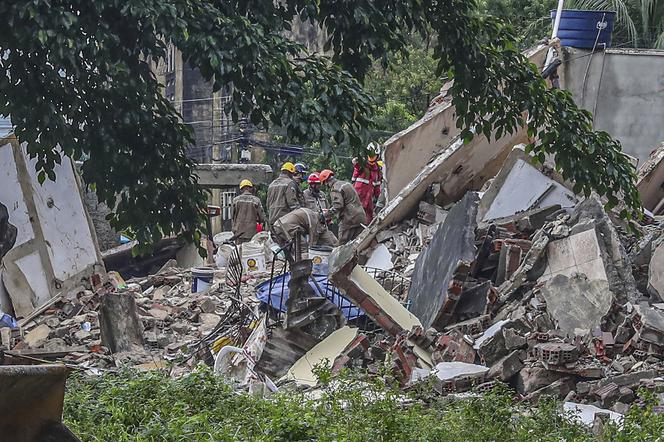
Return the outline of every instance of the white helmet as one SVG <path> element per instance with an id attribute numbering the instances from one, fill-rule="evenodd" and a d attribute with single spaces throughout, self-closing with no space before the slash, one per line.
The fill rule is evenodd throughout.
<path id="1" fill-rule="evenodd" d="M 380 144 L 374 141 L 371 141 L 367 146 L 367 148 L 366 148 L 369 153 L 373 152 L 376 154 L 374 155 L 380 156 L 381 147 Z"/>

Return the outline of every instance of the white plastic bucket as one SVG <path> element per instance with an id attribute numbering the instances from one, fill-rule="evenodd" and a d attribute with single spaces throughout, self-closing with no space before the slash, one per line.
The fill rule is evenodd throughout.
<path id="1" fill-rule="evenodd" d="M 201 267 L 192 269 L 192 293 L 196 293 L 203 292 L 209 289 L 213 282 L 214 276 L 214 269 L 207 267 Z"/>
<path id="2" fill-rule="evenodd" d="M 329 266 L 328 265 L 329 257 L 332 251 L 332 247 L 322 246 L 313 246 L 309 248 L 309 257 L 312 261 L 312 273 L 314 274 L 327 275 Z"/>
<path id="3" fill-rule="evenodd" d="M 225 242 L 230 240 L 234 236 L 233 232 L 221 232 L 213 236 L 213 241 L 216 246 L 219 247 Z"/>
<path id="4" fill-rule="evenodd" d="M 266 272 L 266 264 L 265 253 L 263 245 L 260 245 L 250 242 L 242 244 L 242 263 L 244 271 L 248 273 L 255 273 Z"/>
<path id="5" fill-rule="evenodd" d="M 220 268 L 227 267 L 234 249 L 233 246 L 227 244 L 223 244 L 218 247 L 217 253 L 215 255 L 215 264 Z"/>

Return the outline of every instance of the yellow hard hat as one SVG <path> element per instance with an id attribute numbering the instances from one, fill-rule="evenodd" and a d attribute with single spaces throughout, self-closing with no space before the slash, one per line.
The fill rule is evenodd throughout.
<path id="1" fill-rule="evenodd" d="M 241 189 L 245 187 L 253 187 L 253 183 L 249 180 L 247 179 L 243 179 L 245 180 L 242 180 L 239 187 Z"/>
<path id="2" fill-rule="evenodd" d="M 384 166 L 384 162 L 381 160 L 380 159 L 377 163 L 377 164 L 379 167 L 383 167 Z"/>
<path id="3" fill-rule="evenodd" d="M 281 171 L 287 171 L 294 174 L 296 173 L 296 170 L 294 164 L 290 162 L 287 162 L 283 164 L 281 168 Z"/>

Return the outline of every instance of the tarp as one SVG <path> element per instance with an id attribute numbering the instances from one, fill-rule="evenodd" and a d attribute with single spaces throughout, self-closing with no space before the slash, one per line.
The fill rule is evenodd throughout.
<path id="1" fill-rule="evenodd" d="M 317 295 L 324 296 L 334 304 L 338 306 L 341 312 L 347 319 L 352 320 L 364 315 L 364 312 L 342 295 L 340 291 L 329 282 L 326 275 L 312 275 L 309 280 L 309 284 Z M 286 304 L 289 294 L 288 283 L 290 279 L 290 272 L 278 276 L 259 285 L 256 289 L 256 296 L 258 300 L 275 308 L 284 312 L 286 311 Z M 320 289 L 315 284 L 311 279 L 315 280 Z M 272 282 L 272 290 L 269 289 Z"/>

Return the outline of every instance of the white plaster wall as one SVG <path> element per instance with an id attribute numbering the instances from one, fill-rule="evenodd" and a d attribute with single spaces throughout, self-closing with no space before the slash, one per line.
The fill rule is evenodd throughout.
<path id="1" fill-rule="evenodd" d="M 564 208 L 572 207 L 575 203 L 575 198 L 572 192 L 560 184 L 544 175 L 534 167 L 522 160 L 518 160 L 512 168 L 482 221 L 486 221 L 513 215 L 531 208 L 542 207 L 559 204 Z M 545 193 L 550 186 L 554 186 L 552 190 L 547 193 L 538 204 L 534 205 L 539 198 Z"/>
<path id="2" fill-rule="evenodd" d="M 60 292 L 82 284 L 84 279 L 95 273 L 104 272 L 91 224 L 84 206 L 73 166 L 69 158 L 63 158 L 62 163 L 55 168 L 56 182 L 46 180 L 43 184 L 39 184 L 35 170 L 35 161 L 28 158 L 24 148 L 20 148 L 15 138 L 10 134 L 4 139 L 0 138 L 0 201 L 8 207 L 10 223 L 17 227 L 17 242 L 3 259 L 3 275 L 0 290 L 0 304 L 5 311 L 11 311 L 8 304 L 9 299 L 17 317 L 22 318 Z"/>
<path id="3" fill-rule="evenodd" d="M 70 159 L 63 158 L 62 163 L 55 168 L 56 181 L 45 180 L 40 186 L 36 176 L 35 165 L 36 160 L 27 161 L 27 167 L 33 192 L 33 197 L 50 259 L 51 259 L 54 275 L 57 279 L 63 281 L 77 274 L 96 262 L 97 258 L 95 248 L 95 243 L 92 236 Z M 49 198 L 53 203 L 49 208 Z"/>
<path id="4" fill-rule="evenodd" d="M 589 50 L 565 48 L 566 54 L 562 69 L 564 77 L 564 88 L 572 93 L 577 104 L 594 113 L 594 129 L 606 131 L 621 142 L 624 152 L 639 159 L 640 163 L 644 162 L 652 150 L 664 140 L 662 125 L 664 118 L 664 51 L 647 49 L 629 49 L 617 48 L 597 53 L 591 57 Z"/>
<path id="5" fill-rule="evenodd" d="M 34 233 L 30 221 L 27 207 L 23 199 L 22 192 L 14 159 L 12 145 L 8 143 L 0 146 L 0 201 L 8 208 L 9 219 L 10 223 L 17 227 L 17 236 L 15 246 L 16 247 L 34 238 Z"/>
<path id="6" fill-rule="evenodd" d="M 50 293 L 49 282 L 46 275 L 38 252 L 34 252 L 15 261 L 15 263 L 21 271 L 26 276 L 35 295 L 35 299 L 31 300 L 34 305 L 38 306 L 43 304 L 51 298 Z"/>

